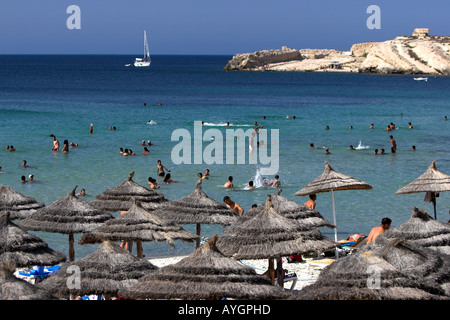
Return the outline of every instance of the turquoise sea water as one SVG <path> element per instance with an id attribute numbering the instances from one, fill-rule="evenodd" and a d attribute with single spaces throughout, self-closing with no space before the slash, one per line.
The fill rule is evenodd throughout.
<path id="1" fill-rule="evenodd" d="M 149 176 L 156 177 L 156 161 L 161 160 L 178 183 L 161 186 L 160 192 L 168 199 L 178 199 L 193 191 L 197 173 L 211 169 L 211 178 L 203 183 L 203 189 L 211 197 L 221 202 L 226 194 L 248 211 L 253 203 L 261 204 L 268 194 L 277 191 L 272 188 L 244 189 L 249 180 L 254 180 L 260 166 L 251 164 L 172 164 L 171 151 L 178 141 L 170 141 L 174 129 L 186 129 L 193 134 L 194 121 L 205 121 L 204 132 L 208 129 L 218 129 L 225 134 L 225 123 L 230 122 L 233 128 L 250 129 L 255 120 L 269 130 L 279 129 L 279 172 L 283 196 L 300 203 L 306 202 L 308 197 L 293 197 L 294 193 L 323 173 L 325 160 L 336 170 L 364 181 L 373 186 L 371 191 L 341 191 L 335 193 L 337 223 L 340 240 L 354 233 L 366 234 L 386 216 L 392 218 L 394 227 L 408 220 L 415 205 L 433 214 L 432 204 L 423 202 L 424 194 L 394 195 L 397 190 L 418 177 L 436 160 L 438 170 L 450 174 L 449 142 L 450 138 L 449 121 L 444 121 L 444 116 L 450 116 L 450 77 L 429 77 L 428 82 L 414 81 L 410 75 L 377 75 L 338 73 L 316 73 L 228 72 L 221 70 L 231 56 L 153 56 L 151 68 L 125 67 L 135 59 L 131 56 L 50 56 L 0 56 L 0 184 L 7 185 L 48 205 L 66 195 L 76 185 L 87 190 L 87 202 L 107 189 L 121 183 L 131 171 L 135 171 L 134 181 L 145 186 Z M 195 245 L 176 242 L 174 249 L 165 243 L 145 243 L 144 249 L 146 256 L 154 256 L 191 253 Z M 68 254 L 68 236 L 35 232 L 53 248 Z M 443 221 L 449 221 L 450 192 L 443 192 L 437 200 L 437 219 Z M 316 210 L 333 222 L 331 194 L 318 194 Z M 52 141 L 49 134 L 56 135 L 61 144 L 66 139 L 80 145 L 66 154 L 51 151 Z M 222 226 L 204 225 L 201 234 L 207 236 L 222 232 Z M 77 259 L 94 250 L 96 246 L 77 246 L 75 250 Z M 20 184 L 20 176 L 30 174 L 41 183 Z M 222 186 L 230 175 L 234 176 L 235 189 L 226 191 Z M 150 155 L 142 155 L 141 140 L 151 140 Z M 128 158 L 118 154 L 119 147 L 132 149 L 137 155 Z M 389 137 L 392 133 L 399 148 L 395 155 L 391 154 Z M 310 150 L 309 143 L 330 148 L 331 155 L 325 155 L 323 149 Z M 398 128 L 390 133 L 383 130 L 392 121 Z M 387 150 L 384 156 L 371 154 L 375 148 Z M 334 238 L 332 229 L 323 229 L 324 235 Z M 17 151 L 12 153 L 6 150 L 6 145 L 13 145 Z M 21 168 L 21 160 L 26 160 L 31 168 Z M 366 147 L 349 152 L 349 145 Z M 94 134 L 89 134 L 89 124 L 94 123 Z M 186 229 L 195 233 L 195 226 L 187 225 Z M 109 130 L 108 126 L 116 126 L 117 131 Z M 412 123 L 414 129 L 408 129 L 408 122 Z M 413 144 L 418 151 L 410 151 Z M 157 124 L 146 124 L 153 119 Z M 211 142 L 203 141 L 204 148 Z M 368 129 L 373 122 L 375 129 Z"/>

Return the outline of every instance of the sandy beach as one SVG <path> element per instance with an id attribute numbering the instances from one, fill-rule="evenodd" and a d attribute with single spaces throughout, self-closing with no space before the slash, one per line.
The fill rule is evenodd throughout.
<path id="1" fill-rule="evenodd" d="M 333 259 L 304 259 L 304 262 L 298 263 L 293 263 L 283 262 L 283 268 L 287 270 L 290 273 L 295 273 L 298 280 L 292 290 L 300 290 L 306 286 L 315 282 L 318 278 L 320 273 L 327 265 L 333 261 Z M 263 274 L 267 269 L 268 263 L 268 259 L 259 259 L 255 260 L 241 260 L 242 264 L 249 266 L 255 269 L 256 273 Z M 172 256 L 174 257 L 156 258 L 147 259 L 148 261 L 158 267 L 162 267 L 173 264 L 178 262 L 188 256 Z M 291 289 L 293 281 L 287 281 L 284 285 L 284 289 Z"/>

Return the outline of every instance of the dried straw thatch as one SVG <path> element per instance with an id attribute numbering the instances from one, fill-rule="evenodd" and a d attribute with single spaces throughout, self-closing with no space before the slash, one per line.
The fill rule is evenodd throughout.
<path id="1" fill-rule="evenodd" d="M 320 300 L 394 300 L 447 299 L 444 288 L 439 282 L 444 278 L 443 273 L 448 274 L 448 263 L 432 251 L 398 239 L 393 239 L 389 241 L 385 238 L 378 237 L 376 241 L 364 247 L 354 254 L 345 257 L 336 261 L 324 269 L 315 283 L 302 289 L 295 299 Z"/>
<path id="2" fill-rule="evenodd" d="M 156 267 L 146 260 L 142 260 L 137 258 L 110 241 L 106 241 L 101 244 L 98 250 L 80 259 L 73 262 L 63 264 L 56 273 L 38 284 L 38 286 L 45 289 L 59 297 L 76 296 L 80 296 L 93 294 L 98 295 L 117 295 L 117 292 L 127 286 L 137 283 L 138 279 L 156 270 Z"/>
<path id="3" fill-rule="evenodd" d="M 323 173 L 318 177 L 302 189 L 293 194 L 296 196 L 303 196 L 307 195 L 320 193 L 333 191 L 348 190 L 369 190 L 373 187 L 364 182 L 344 174 L 336 171 L 332 168 L 328 162 L 325 162 L 325 168 Z"/>
<path id="4" fill-rule="evenodd" d="M 431 192 L 439 192 L 450 191 L 450 176 L 437 170 L 436 165 L 436 161 L 432 161 L 431 165 L 428 168 L 423 174 L 413 181 L 404 187 L 398 190 L 395 194 L 406 194 L 410 193 Z"/>
<path id="5" fill-rule="evenodd" d="M 270 200 L 271 196 L 268 194 L 268 199 L 264 210 L 250 219 L 241 220 L 224 230 L 223 235 L 219 237 L 218 243 L 218 247 L 225 255 L 232 256 L 237 259 L 247 259 L 278 258 L 294 254 L 300 254 L 310 252 L 323 252 L 340 246 L 339 244 L 322 235 L 318 229 L 306 230 L 299 224 L 294 221 L 279 214 L 273 207 Z"/>
<path id="6" fill-rule="evenodd" d="M 254 269 L 223 255 L 217 248 L 215 244 L 217 239 L 217 234 L 208 242 L 195 250 L 192 254 L 175 264 L 166 266 L 139 280 L 139 283 L 120 291 L 121 295 L 128 298 L 143 299 L 151 298 L 158 299 L 219 299 L 223 297 L 239 299 L 283 299 L 289 295 L 278 287 L 272 286 L 268 278 L 257 274 Z"/>
<path id="7" fill-rule="evenodd" d="M 40 238 L 27 232 L 12 222 L 10 221 L 8 212 L 0 215 L 0 262 L 7 262 L 11 261 L 18 267 L 30 267 L 35 265 L 46 266 L 55 265 L 66 260 L 66 256 L 62 253 L 49 248 L 47 243 Z"/>
<path id="8" fill-rule="evenodd" d="M 1 185 L 0 188 L 0 213 L 8 212 L 10 215 L 10 219 L 22 219 L 28 217 L 38 209 L 43 207 L 46 205 L 37 201 L 34 198 L 26 196 L 15 190 L 7 186 Z"/>
<path id="9" fill-rule="evenodd" d="M 0 300 L 54 300 L 58 299 L 45 290 L 29 283 L 23 280 L 16 278 L 13 274 L 15 267 L 13 263 L 0 263 Z"/>
<path id="10" fill-rule="evenodd" d="M 38 231 L 65 234 L 69 234 L 69 260 L 74 261 L 73 234 L 87 232 L 96 228 L 106 221 L 114 218 L 111 214 L 96 208 L 75 195 L 76 187 L 66 196 L 58 200 L 49 206 L 40 209 L 34 213 L 31 217 L 22 220 L 18 223 L 23 229 Z"/>
<path id="11" fill-rule="evenodd" d="M 441 172 L 437 170 L 436 165 L 436 161 L 433 161 L 426 171 L 420 176 L 416 179 L 404 187 L 398 190 L 395 194 L 404 194 L 415 193 L 428 192 L 432 193 L 431 199 L 433 203 L 434 209 L 434 217 L 436 220 L 436 202 L 435 193 L 450 191 L 450 176 Z"/>
<path id="12" fill-rule="evenodd" d="M 174 246 L 174 240 L 179 240 L 191 242 L 195 241 L 199 237 L 185 230 L 180 226 L 170 221 L 164 219 L 143 208 L 140 203 L 136 201 L 128 211 L 118 217 L 108 221 L 99 227 L 92 231 L 83 235 L 79 240 L 79 244 L 96 243 L 106 240 L 115 241 L 137 241 L 139 245 L 141 241 L 147 242 L 150 241 L 165 241 Z M 142 259 L 142 251 L 141 253 L 138 245 L 138 257 Z"/>
<path id="13" fill-rule="evenodd" d="M 327 219 L 320 214 L 320 212 L 311 209 L 305 205 L 302 205 L 288 199 L 280 195 L 281 189 L 277 191 L 277 193 L 271 196 L 271 200 L 274 210 L 283 216 L 295 220 L 300 224 L 306 229 L 312 229 L 321 227 L 325 227 L 334 228 L 334 225 L 330 223 Z M 254 209 L 248 212 L 243 218 L 249 218 L 254 216 L 258 214 L 264 210 L 266 205 L 267 204 L 263 203 L 258 206 Z"/>
<path id="14" fill-rule="evenodd" d="M 200 224 L 212 224 L 229 225 L 235 222 L 238 217 L 234 211 L 226 206 L 225 204 L 208 197 L 202 189 L 202 179 L 199 179 L 195 186 L 195 190 L 188 195 L 178 200 L 169 201 L 152 212 L 168 220 L 173 221 L 179 224 L 196 224 L 197 228 L 196 232 L 199 237 L 201 232 Z M 199 241 L 196 246 L 199 247 Z"/>
<path id="15" fill-rule="evenodd" d="M 144 187 L 133 181 L 134 171 L 129 174 L 128 178 L 119 185 L 111 188 L 96 196 L 94 200 L 90 202 L 94 207 L 113 212 L 123 211 L 127 211 L 133 204 L 134 199 L 142 203 L 143 208 L 152 209 L 168 201 L 162 194 L 160 194 L 153 190 Z"/>
<path id="16" fill-rule="evenodd" d="M 364 182 L 344 174 L 337 172 L 332 168 L 328 162 L 325 162 L 325 168 L 323 173 L 318 177 L 302 189 L 293 194 L 296 196 L 302 196 L 325 192 L 331 192 L 332 200 L 333 216 L 335 228 L 334 227 L 335 240 L 337 243 L 337 228 L 335 208 L 334 197 L 334 191 L 347 190 L 369 190 L 373 187 Z M 336 248 L 336 259 L 338 256 L 338 251 Z"/>
<path id="17" fill-rule="evenodd" d="M 389 229 L 379 237 L 385 237 L 389 239 L 397 238 L 414 241 L 418 245 L 435 250 L 442 254 L 446 254 L 450 255 L 450 224 L 433 219 L 427 212 L 416 207 L 414 207 L 413 212 L 410 219 L 397 227 Z"/>

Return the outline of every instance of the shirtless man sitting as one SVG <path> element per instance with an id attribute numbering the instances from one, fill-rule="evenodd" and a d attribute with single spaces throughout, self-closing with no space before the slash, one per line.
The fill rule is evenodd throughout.
<path id="1" fill-rule="evenodd" d="M 390 228 L 392 220 L 388 218 L 383 218 L 381 222 L 381 225 L 373 228 L 372 229 L 369 234 L 366 241 L 368 245 L 371 242 L 375 241 L 376 238 Z"/>
<path id="2" fill-rule="evenodd" d="M 224 202 L 228 208 L 232 209 L 235 213 L 239 215 L 243 215 L 244 211 L 240 205 L 235 202 L 232 201 L 229 196 L 225 196 L 223 199 Z"/>
<path id="3" fill-rule="evenodd" d="M 312 195 L 309 195 L 310 200 L 306 201 L 304 205 L 305 205 L 311 209 L 313 209 L 314 210 L 316 205 L 315 201 L 316 199 L 316 195 L 314 194 L 310 194 Z"/>

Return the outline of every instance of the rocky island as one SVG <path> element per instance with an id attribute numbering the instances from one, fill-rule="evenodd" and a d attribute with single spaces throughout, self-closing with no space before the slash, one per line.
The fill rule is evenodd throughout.
<path id="1" fill-rule="evenodd" d="M 288 71 L 311 72 L 350 72 L 396 74 L 450 75 L 450 36 L 430 36 L 428 28 L 416 28 L 411 36 L 399 36 L 392 40 L 381 42 L 358 43 L 353 45 L 349 51 L 340 51 L 333 49 L 292 49 L 285 47 L 281 49 L 263 50 L 251 53 L 236 54 L 223 69 L 226 70 L 255 71 Z"/>

